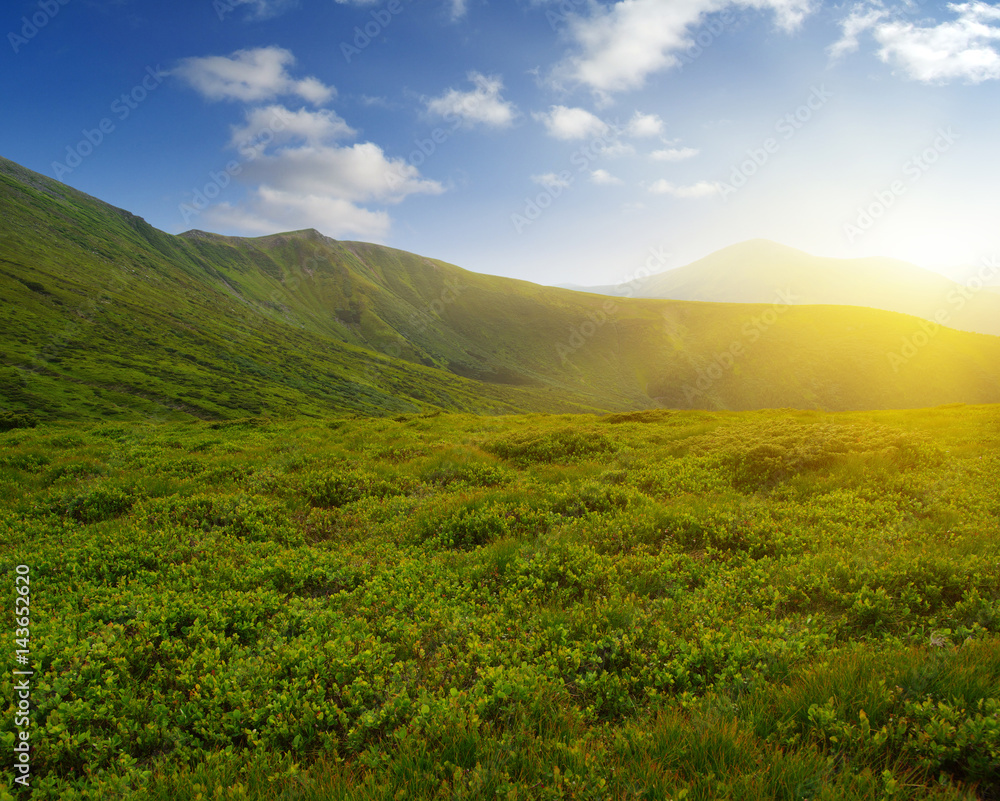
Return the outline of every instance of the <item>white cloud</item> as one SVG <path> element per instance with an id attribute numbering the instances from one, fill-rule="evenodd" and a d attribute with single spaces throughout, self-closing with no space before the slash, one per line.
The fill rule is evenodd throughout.
<path id="1" fill-rule="evenodd" d="M 548 112 L 532 114 L 535 119 L 543 122 L 549 135 L 559 140 L 570 140 L 601 136 L 609 131 L 609 126 L 593 114 L 581 108 L 571 108 L 560 105 L 553 105 Z"/>
<path id="2" fill-rule="evenodd" d="M 629 123 L 627 129 L 628 134 L 634 138 L 660 136 L 662 133 L 664 125 L 663 121 L 657 114 L 646 114 L 636 111 Z"/>
<path id="3" fill-rule="evenodd" d="M 615 158 L 634 155 L 636 151 L 633 145 L 619 141 L 612 141 L 605 146 L 604 149 L 600 150 L 600 155 L 611 158 Z"/>
<path id="4" fill-rule="evenodd" d="M 649 156 L 653 159 L 659 161 L 675 162 L 685 160 L 696 156 L 701 150 L 689 147 L 683 147 L 681 148 L 670 148 L 653 151 Z"/>
<path id="5" fill-rule="evenodd" d="M 467 4 L 466 0 L 450 0 L 451 12 L 451 16 L 452 20 L 457 20 L 465 16 L 467 9 Z"/>
<path id="6" fill-rule="evenodd" d="M 645 0 L 619 0 L 610 6 L 590 4 L 590 15 L 575 14 L 569 15 L 567 32 L 575 47 L 573 53 L 556 66 L 552 77 L 556 83 L 583 84 L 600 96 L 641 87 L 648 76 L 679 64 L 678 53 L 692 45 L 691 31 L 708 15 L 732 5 L 772 10 L 780 26 L 788 30 L 794 29 L 810 11 L 812 0 Z"/>
<path id="7" fill-rule="evenodd" d="M 603 169 L 598 169 L 591 172 L 590 181 L 595 184 L 602 185 L 619 185 L 623 183 L 622 180 Z"/>
<path id="8" fill-rule="evenodd" d="M 546 173 L 544 174 L 531 176 L 531 180 L 535 183 L 550 189 L 561 189 L 570 186 L 572 182 L 571 179 L 552 173 Z"/>
<path id="9" fill-rule="evenodd" d="M 239 50 L 228 56 L 193 57 L 182 60 L 172 73 L 184 80 L 209 100 L 237 100 L 247 102 L 267 101 L 280 96 L 293 95 L 313 104 L 325 103 L 335 96 L 335 89 L 326 86 L 316 78 L 293 79 L 286 70 L 296 62 L 290 51 L 274 46 L 249 50 Z"/>
<path id="10" fill-rule="evenodd" d="M 881 7 L 874 7 L 858 4 L 841 23 L 842 37 L 828 49 L 828 52 L 832 59 L 836 60 L 845 54 L 856 51 L 859 45 L 858 37 L 862 33 L 870 29 L 888 14 L 887 10 Z"/>
<path id="11" fill-rule="evenodd" d="M 387 234 L 391 221 L 386 209 L 369 207 L 399 203 L 411 194 L 439 194 L 445 190 L 441 183 L 423 178 L 416 167 L 399 158 L 390 158 L 372 141 L 343 146 L 337 141 L 356 134 L 343 119 L 331 111 L 290 110 L 278 104 L 247 110 L 245 123 L 233 127 L 229 146 L 237 150 L 242 158 L 235 178 L 249 187 L 248 197 L 238 204 L 219 203 L 202 212 L 206 223 L 253 233 L 265 233 L 313 227 L 332 237 L 354 236 L 381 239 Z"/>
<path id="12" fill-rule="evenodd" d="M 273 144 L 278 145 L 294 140 L 301 140 L 310 145 L 317 145 L 323 142 L 355 136 L 356 132 L 339 115 L 328 109 L 313 111 L 302 109 L 293 112 L 279 104 L 247 110 L 245 124 L 233 127 L 229 145 L 243 151 L 260 150 Z"/>
<path id="13" fill-rule="evenodd" d="M 353 204 L 343 199 L 327 196 L 303 196 L 263 186 L 253 191 L 249 199 L 238 206 L 226 202 L 210 207 L 203 215 L 206 224 L 211 228 L 233 229 L 252 234 L 264 235 L 283 231 L 314 228 L 333 238 L 358 237 L 368 240 L 383 240 L 387 235 L 392 222 L 384 210 L 373 211 Z"/>
<path id="14" fill-rule="evenodd" d="M 397 203 L 409 194 L 420 193 L 438 194 L 444 190 L 439 183 L 421 178 L 417 169 L 400 159 L 388 159 L 378 145 L 368 142 L 348 146 L 308 144 L 291 148 L 287 147 L 262 156 L 244 165 L 242 178 L 277 190 L 305 196 L 326 196 L 353 202 L 372 202 Z"/>
<path id="15" fill-rule="evenodd" d="M 685 186 L 677 186 L 663 179 L 659 179 L 650 186 L 648 192 L 655 194 L 668 194 L 678 198 L 703 198 L 715 195 L 719 191 L 716 185 L 707 181 L 700 181 L 694 184 Z"/>
<path id="16" fill-rule="evenodd" d="M 878 57 L 911 79 L 927 83 L 943 83 L 958 79 L 973 83 L 1000 78 L 1000 54 L 994 44 L 1000 40 L 1000 7 L 976 0 L 968 3 L 951 3 L 946 7 L 958 17 L 951 21 L 934 24 L 917 24 L 904 20 L 899 13 L 891 14 L 879 5 L 857 5 L 842 23 L 842 38 L 828 50 L 834 59 L 859 48 L 859 34 L 869 31 L 879 46 Z"/>
<path id="17" fill-rule="evenodd" d="M 427 101 L 427 108 L 430 113 L 446 117 L 458 118 L 467 128 L 477 124 L 499 128 L 510 126 L 516 115 L 516 107 L 501 97 L 503 86 L 501 78 L 497 76 L 486 76 L 477 72 L 470 72 L 467 77 L 475 86 L 475 90 L 464 92 L 451 88 L 444 95 Z"/>

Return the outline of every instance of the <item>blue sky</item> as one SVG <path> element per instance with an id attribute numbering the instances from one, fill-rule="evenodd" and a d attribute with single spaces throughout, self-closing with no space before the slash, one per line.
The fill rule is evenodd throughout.
<path id="1" fill-rule="evenodd" d="M 133 212 L 171 234 L 194 228 L 248 236 L 312 226 L 335 238 L 381 242 L 484 272 L 548 283 L 597 284 L 626 280 L 640 270 L 677 267 L 734 242 L 765 237 L 823 256 L 892 256 L 930 267 L 977 263 L 997 253 L 1000 4 L 784 0 L 184 0 L 167 4 L 138 0 L 14 0 L 1 14 L 2 46 L 0 154 Z"/>

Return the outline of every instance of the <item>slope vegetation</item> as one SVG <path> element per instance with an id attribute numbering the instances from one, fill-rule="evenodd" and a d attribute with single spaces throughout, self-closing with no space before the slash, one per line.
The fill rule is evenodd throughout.
<path id="1" fill-rule="evenodd" d="M 178 237 L 163 233 L 137 217 L 7 161 L 0 161 L 0 314 L 3 348 L 0 358 L 0 404 L 9 413 L 47 419 L 138 418 L 173 419 L 311 415 L 342 411 L 385 414 L 440 410 L 494 413 L 608 411 L 653 407 L 744 409 L 775 407 L 844 409 L 918 407 L 953 402 L 1000 402 L 1000 338 L 932 328 L 911 317 L 868 309 L 614 299 L 469 272 L 439 261 L 372 244 L 334 241 L 312 230 L 248 239 L 192 231 Z"/>

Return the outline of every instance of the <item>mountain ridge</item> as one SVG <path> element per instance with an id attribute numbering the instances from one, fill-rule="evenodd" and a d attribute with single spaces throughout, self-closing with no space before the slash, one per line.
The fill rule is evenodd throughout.
<path id="1" fill-rule="evenodd" d="M 605 412 L 657 407 L 724 409 L 790 407 L 838 410 L 1000 402 L 1000 339 L 942 328 L 900 366 L 888 359 L 921 331 L 918 319 L 868 309 L 608 298 L 471 272 L 442 261 L 370 243 L 333 240 L 312 229 L 243 239 L 194 230 L 175 236 L 158 230 L 139 217 L 13 164 L 0 161 L 0 307 L 4 349 L 0 359 L 0 407 L 46 419 L 185 418 L 223 419 L 248 415 L 321 416 L 336 413 L 391 414 L 439 411 L 512 412 Z"/>
<path id="2" fill-rule="evenodd" d="M 779 290 L 790 291 L 799 305 L 853 305 L 902 313 L 940 322 L 940 317 L 946 314 L 948 326 L 961 330 L 1000 336 L 1000 303 L 992 292 L 969 288 L 940 274 L 897 259 L 874 257 L 847 259 L 814 256 L 803 251 L 765 239 L 752 239 L 726 247 L 684 266 L 661 272 L 628 285 L 628 291 L 635 297 L 713 302 L 755 303 L 772 301 Z M 620 296 L 622 287 L 605 286 L 573 287 L 577 291 Z M 1000 278 L 1000 269 L 986 267 L 996 278 Z"/>

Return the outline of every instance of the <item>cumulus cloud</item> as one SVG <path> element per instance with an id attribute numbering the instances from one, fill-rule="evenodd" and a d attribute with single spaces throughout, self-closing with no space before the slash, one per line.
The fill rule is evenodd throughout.
<path id="1" fill-rule="evenodd" d="M 707 15 L 731 6 L 747 7 L 773 11 L 779 25 L 788 30 L 794 29 L 810 11 L 813 0 L 693 0 L 618 0 L 609 6 L 593 3 L 586 7 L 589 13 L 569 14 L 566 32 L 573 46 L 571 53 L 556 66 L 552 76 L 555 83 L 587 86 L 599 96 L 640 88 L 650 75 L 677 65 L 680 53 L 693 43 L 691 34 Z"/>
<path id="2" fill-rule="evenodd" d="M 829 56 L 835 60 L 848 53 L 856 51 L 859 46 L 859 36 L 872 28 L 888 14 L 887 10 L 881 7 L 857 5 L 845 19 L 841 21 L 841 38 L 828 49 Z"/>
<path id="3" fill-rule="evenodd" d="M 595 184 L 602 185 L 619 185 L 623 183 L 621 179 L 613 175 L 604 169 L 598 169 L 591 172 L 590 177 L 590 181 Z"/>
<path id="4" fill-rule="evenodd" d="M 317 106 L 335 97 L 335 88 L 326 86 L 315 77 L 293 79 L 287 69 L 295 64 L 295 58 L 289 50 L 274 46 L 246 50 L 239 50 L 228 56 L 195 57 L 184 59 L 170 73 L 180 78 L 209 100 L 236 100 L 250 103 L 271 100 L 281 96 L 296 96 Z"/>
<path id="5" fill-rule="evenodd" d="M 679 198 L 705 198 L 717 194 L 719 190 L 716 185 L 707 181 L 700 181 L 692 185 L 680 186 L 671 183 L 662 178 L 650 185 L 648 191 L 653 194 L 667 194 Z"/>
<path id="6" fill-rule="evenodd" d="M 630 136 L 638 138 L 659 136 L 663 133 L 664 122 L 657 114 L 646 114 L 636 111 L 634 114 L 627 127 L 627 132 Z"/>
<path id="7" fill-rule="evenodd" d="M 391 225 L 390 216 L 383 210 L 371 210 L 360 207 L 345 200 L 326 195 L 304 196 L 280 191 L 267 186 L 260 186 L 243 204 L 235 205 L 225 202 L 210 207 L 203 216 L 207 225 L 214 228 L 239 230 L 251 234 L 264 235 L 282 231 L 314 228 L 332 237 L 356 236 L 368 240 L 382 240 L 387 235 Z"/>
<path id="8" fill-rule="evenodd" d="M 573 140 L 601 136 L 610 130 L 609 126 L 599 118 L 587 110 L 580 108 L 572 108 L 560 105 L 553 105 L 548 112 L 532 114 L 534 118 L 544 124 L 548 134 L 554 138 L 562 140 Z"/>
<path id="9" fill-rule="evenodd" d="M 386 236 L 392 220 L 383 206 L 397 204 L 412 194 L 439 194 L 445 190 L 441 183 L 423 178 L 417 168 L 404 160 L 387 156 L 375 142 L 343 144 L 339 141 L 357 134 L 339 115 L 327 110 L 290 109 L 276 104 L 247 110 L 244 122 L 232 128 L 229 146 L 239 152 L 238 170 L 230 171 L 235 178 L 248 187 L 248 195 L 239 203 L 221 202 L 202 211 L 205 224 L 257 234 L 312 227 L 334 237 L 354 236 L 379 240 Z"/>
<path id="10" fill-rule="evenodd" d="M 328 109 L 310 111 L 304 108 L 292 112 L 282 105 L 272 105 L 247 110 L 244 124 L 232 127 L 230 146 L 240 150 L 255 150 L 302 139 L 306 144 L 315 146 L 327 141 L 353 137 L 357 133 L 340 116 Z"/>
<path id="11" fill-rule="evenodd" d="M 544 173 L 546 174 L 535 175 L 531 176 L 531 180 L 535 183 L 540 185 L 548 189 L 560 189 L 565 188 L 571 185 L 571 179 L 567 177 L 561 176 L 555 173 Z"/>
<path id="12" fill-rule="evenodd" d="M 368 209 L 365 204 L 395 204 L 412 194 L 439 194 L 445 190 L 438 182 L 422 178 L 418 169 L 401 159 L 388 157 L 379 146 L 371 142 L 343 145 L 324 141 L 318 132 L 325 123 L 329 137 L 342 136 L 341 126 L 335 121 L 307 120 L 299 113 L 272 107 L 267 112 L 290 122 L 268 145 L 261 145 L 241 167 L 239 179 L 252 187 L 247 199 L 239 205 L 221 203 L 209 209 L 204 215 L 210 222 L 251 232 L 264 233 L 312 227 L 334 237 L 349 235 L 380 239 L 387 234 L 391 221 L 385 209 Z M 239 135 L 252 129 L 249 124 L 238 131 Z"/>
<path id="13" fill-rule="evenodd" d="M 469 72 L 468 77 L 475 87 L 472 91 L 463 92 L 453 88 L 440 97 L 430 99 L 426 102 L 428 113 L 451 118 L 456 118 L 467 128 L 478 124 L 488 127 L 501 128 L 510 126 L 516 116 L 516 106 L 502 98 L 503 83 L 499 76 L 487 76 L 477 72 Z"/>
<path id="14" fill-rule="evenodd" d="M 653 160 L 669 162 L 673 162 L 685 160 L 694 157 L 700 153 L 699 149 L 688 147 L 680 148 L 667 148 L 654 151 L 649 155 Z"/>
<path id="15" fill-rule="evenodd" d="M 1000 57 L 996 45 L 1000 37 L 1000 7 L 976 0 L 968 3 L 950 3 L 947 7 L 957 17 L 950 21 L 918 24 L 906 20 L 898 9 L 891 12 L 883 6 L 875 4 L 858 4 L 842 22 L 842 37 L 828 50 L 833 59 L 858 49 L 860 34 L 869 32 L 878 44 L 877 54 L 880 60 L 891 65 L 908 78 L 927 83 L 944 83 L 954 80 L 976 83 L 1000 78 Z"/>

